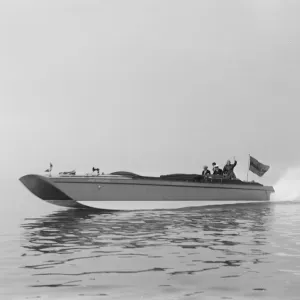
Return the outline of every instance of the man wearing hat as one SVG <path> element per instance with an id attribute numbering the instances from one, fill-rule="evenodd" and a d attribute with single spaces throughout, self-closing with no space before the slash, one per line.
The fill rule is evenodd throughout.
<path id="1" fill-rule="evenodd" d="M 219 166 L 215 164 L 213 170 L 213 175 L 223 175 L 223 171 L 219 168 Z"/>
<path id="2" fill-rule="evenodd" d="M 212 164 L 212 172 L 214 173 L 215 168 L 216 164 L 214 161 Z"/>

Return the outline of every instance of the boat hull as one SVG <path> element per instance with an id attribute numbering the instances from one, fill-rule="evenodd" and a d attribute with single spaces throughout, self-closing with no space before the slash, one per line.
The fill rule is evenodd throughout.
<path id="1" fill-rule="evenodd" d="M 248 201 L 78 201 L 87 208 L 91 208 L 111 211 L 114 210 L 124 211 L 149 210 L 166 210 L 181 209 L 195 207 L 222 205 L 253 203 L 257 203 L 258 202 L 262 203 L 269 200 L 265 200 L 255 201 L 250 200 Z"/>
<path id="2" fill-rule="evenodd" d="M 139 179 L 134 179 L 123 177 L 118 177 L 102 176 L 89 178 L 87 177 L 48 177 L 37 175 L 26 175 L 19 180 L 36 196 L 48 202 L 61 206 L 77 208 L 93 208 L 113 210 L 160 209 L 174 209 L 187 207 L 211 205 L 256 202 L 266 201 L 270 200 L 270 194 L 275 191 L 273 188 L 259 185 L 241 184 L 206 183 L 188 182 L 179 182 L 159 180 Z"/>

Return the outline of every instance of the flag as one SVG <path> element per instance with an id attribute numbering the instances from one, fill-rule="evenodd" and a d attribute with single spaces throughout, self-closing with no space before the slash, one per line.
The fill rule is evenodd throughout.
<path id="1" fill-rule="evenodd" d="M 261 177 L 269 170 L 270 166 L 266 165 L 263 164 L 254 158 L 250 156 L 250 159 L 249 170 L 260 177 Z"/>
<path id="2" fill-rule="evenodd" d="M 50 168 L 44 171 L 47 172 L 51 172 L 52 171 L 52 167 L 53 167 L 52 163 L 50 161 Z"/>

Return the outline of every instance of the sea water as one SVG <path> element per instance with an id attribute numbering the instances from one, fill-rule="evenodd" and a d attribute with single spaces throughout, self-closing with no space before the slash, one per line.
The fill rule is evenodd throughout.
<path id="1" fill-rule="evenodd" d="M 37 199 L 17 183 L 13 194 L 8 192 L 11 188 L 3 192 L 0 223 L 1 227 L 0 236 L 0 299 L 178 299 L 300 299 L 300 201 L 299 185 L 289 182 L 288 177 L 281 180 L 276 187 L 280 192 L 270 203 L 227 205 L 164 211 L 152 211 L 101 213 L 58 208 Z"/>

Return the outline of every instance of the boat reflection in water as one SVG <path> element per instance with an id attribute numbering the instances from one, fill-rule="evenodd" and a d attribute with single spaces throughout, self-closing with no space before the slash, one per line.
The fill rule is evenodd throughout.
<path id="1" fill-rule="evenodd" d="M 261 203 L 218 206 L 213 207 L 167 211 L 161 211 L 110 213 L 102 213 L 84 210 L 73 210 L 59 211 L 41 218 L 27 219 L 22 226 L 25 231 L 22 246 L 28 258 L 25 267 L 31 279 L 28 285 L 32 287 L 65 287 L 72 285 L 72 291 L 68 290 L 74 297 L 80 294 L 89 295 L 107 295 L 112 296 L 122 294 L 128 297 L 147 294 L 151 295 L 172 294 L 203 293 L 203 291 L 212 290 L 217 286 L 227 288 L 232 285 L 231 293 L 239 293 L 241 284 L 249 284 L 260 268 L 267 268 L 269 249 L 268 233 L 272 220 L 273 205 Z M 223 280 L 234 278 L 236 283 Z"/>

